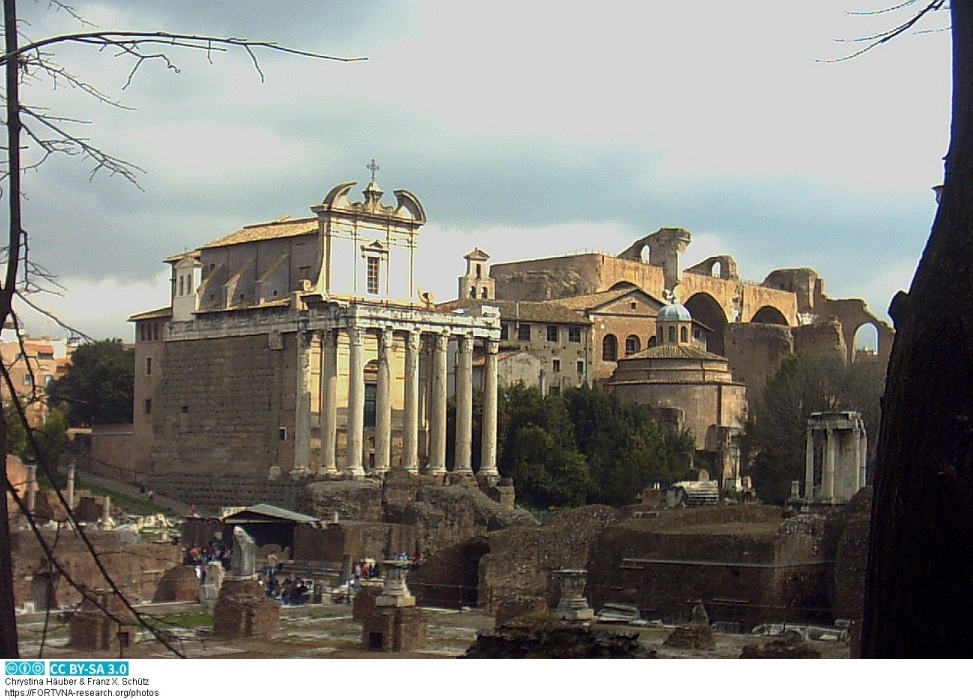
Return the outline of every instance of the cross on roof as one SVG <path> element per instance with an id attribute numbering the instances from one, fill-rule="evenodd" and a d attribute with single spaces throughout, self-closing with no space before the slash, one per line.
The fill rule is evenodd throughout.
<path id="1" fill-rule="evenodd" d="M 366 168 L 370 170 L 372 174 L 371 177 L 371 182 L 374 183 L 375 181 L 375 173 L 381 168 L 377 163 L 373 157 L 370 162 L 366 167 Z"/>

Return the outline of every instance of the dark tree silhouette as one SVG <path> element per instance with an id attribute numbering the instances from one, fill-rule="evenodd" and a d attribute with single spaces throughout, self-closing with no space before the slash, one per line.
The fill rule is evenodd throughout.
<path id="1" fill-rule="evenodd" d="M 23 104 L 20 98 L 20 87 L 25 78 L 40 74 L 48 77 L 57 84 L 66 84 L 105 104 L 120 106 L 117 102 L 71 71 L 55 62 L 52 51 L 55 47 L 66 44 L 86 46 L 132 62 L 125 88 L 139 69 L 148 62 L 160 62 L 168 69 L 178 72 L 169 51 L 200 51 L 210 55 L 231 50 L 244 50 L 253 61 L 256 72 L 263 77 L 257 57 L 258 50 L 273 51 L 313 58 L 344 61 L 349 60 L 290 48 L 270 42 L 205 35 L 118 31 L 89 31 L 53 36 L 21 44 L 16 0 L 3 0 L 4 51 L 0 61 L 4 74 L 5 151 L 7 158 L 4 170 L 0 174 L 9 216 L 9 231 L 0 266 L 0 327 L 17 323 L 15 299 L 37 308 L 24 294 L 37 287 L 30 276 L 45 278 L 46 274 L 27 259 L 27 235 L 23 221 L 22 173 L 25 167 L 38 167 L 47 157 L 57 154 L 81 156 L 92 163 L 92 176 L 100 172 L 119 175 L 136 185 L 140 168 L 102 150 L 87 140 L 72 133 L 69 127 L 79 121 L 50 114 L 43 109 Z M 9 514 L 6 497 L 0 499 L 0 658 L 19 657 L 14 603 Z M 70 7 L 60 0 L 50 0 L 50 8 L 68 13 L 86 25 Z M 35 146 L 40 156 L 31 163 L 22 162 L 26 143 Z M 0 420 L 0 457 L 7 454 L 7 426 Z M 17 499 L 14 489 L 4 476 L 5 490 Z M 10 377 L 0 364 L 0 380 L 9 383 Z M 50 466 L 48 460 L 38 460 L 42 470 Z"/>
<path id="2" fill-rule="evenodd" d="M 929 238 L 908 293 L 898 293 L 889 310 L 896 324 L 885 393 L 875 483 L 862 632 L 863 657 L 973 657 L 973 0 L 952 0 L 948 5 L 951 21 L 953 90 L 950 141 L 940 202 Z M 925 4 L 922 13 L 945 5 L 940 2 Z"/>

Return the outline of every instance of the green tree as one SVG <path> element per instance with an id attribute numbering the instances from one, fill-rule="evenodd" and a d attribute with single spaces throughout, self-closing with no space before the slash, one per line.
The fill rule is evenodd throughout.
<path id="1" fill-rule="evenodd" d="M 24 459 L 27 451 L 27 430 L 21 417 L 17 411 L 15 406 L 11 404 L 6 407 L 4 411 L 4 422 L 6 426 L 6 450 L 7 454 L 16 455 Z"/>
<path id="2" fill-rule="evenodd" d="M 769 378 L 763 392 L 753 403 L 747 426 L 746 447 L 752 461 L 754 487 L 759 497 L 767 502 L 784 503 L 790 492 L 790 482 L 803 479 L 805 469 L 807 420 L 812 412 L 838 410 L 855 410 L 862 413 L 871 445 L 876 441 L 879 422 L 879 405 L 884 380 L 881 364 L 862 362 L 847 365 L 836 355 L 798 353 L 785 359 L 776 373 Z"/>
<path id="3" fill-rule="evenodd" d="M 134 350 L 125 348 L 120 339 L 107 339 L 78 347 L 74 352 L 67 373 L 50 384 L 47 389 L 50 401 L 68 406 L 68 419 L 73 427 L 101 424 L 128 423 L 132 421 L 134 381 Z"/>
<path id="4" fill-rule="evenodd" d="M 644 487 L 655 482 L 668 483 L 681 478 L 681 455 L 694 452 L 694 441 L 688 432 L 678 433 L 663 424 L 649 407 L 624 403 L 599 388 L 581 387 L 564 392 L 564 400 L 573 423 L 578 449 L 587 459 L 591 475 L 591 489 L 587 501 L 619 506 L 631 504 Z"/>
<path id="5" fill-rule="evenodd" d="M 531 505 L 539 507 L 576 506 L 584 504 L 590 483 L 587 464 L 583 456 L 576 450 L 573 425 L 561 397 L 554 395 L 543 396 L 538 388 L 525 386 L 521 383 L 504 389 L 498 402 L 498 468 L 502 476 L 514 478 L 517 488 L 518 498 Z"/>

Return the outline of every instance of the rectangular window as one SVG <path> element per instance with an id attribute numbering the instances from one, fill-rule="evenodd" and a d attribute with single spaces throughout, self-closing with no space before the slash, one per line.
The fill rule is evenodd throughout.
<path id="1" fill-rule="evenodd" d="M 500 340 L 509 340 L 509 325 L 502 322 L 500 332 Z"/>
<path id="2" fill-rule="evenodd" d="M 560 359 L 556 358 L 554 358 L 552 364 L 553 372 L 558 373 L 561 371 L 561 363 Z"/>
<path id="3" fill-rule="evenodd" d="M 531 337 L 531 329 L 530 324 L 524 323 L 520 323 L 518 327 L 518 340 L 525 341 L 529 341 Z"/>
<path id="4" fill-rule="evenodd" d="M 32 386 L 33 384 L 33 378 L 31 374 L 30 373 L 26 373 L 23 377 L 23 385 L 26 386 Z"/>
<path id="5" fill-rule="evenodd" d="M 145 361 L 145 372 L 146 376 L 150 376 L 152 373 L 152 357 L 147 357 Z"/>
<path id="6" fill-rule="evenodd" d="M 546 333 L 548 342 L 558 342 L 558 326 L 554 325 L 548 325 Z"/>
<path id="7" fill-rule="evenodd" d="M 377 257 L 369 257 L 366 259 L 367 265 L 367 292 L 371 294 L 379 294 L 379 279 L 380 259 Z"/>
<path id="8" fill-rule="evenodd" d="M 551 395 L 557 396 L 560 395 L 560 386 L 558 385 L 551 385 L 548 392 Z"/>
<path id="9" fill-rule="evenodd" d="M 568 330 L 568 341 L 570 342 L 581 343 L 581 328 L 578 326 L 570 326 Z"/>
<path id="10" fill-rule="evenodd" d="M 288 440 L 287 439 L 287 428 L 285 427 L 279 427 L 278 433 L 279 439 L 279 440 L 284 441 Z"/>
<path id="11" fill-rule="evenodd" d="M 576 364 L 577 370 L 577 374 L 582 375 L 584 374 L 585 366 L 585 364 L 583 360 L 579 360 Z"/>
<path id="12" fill-rule="evenodd" d="M 364 405 L 364 427 L 376 427 L 377 384 L 367 383 L 365 384 Z"/>
<path id="13" fill-rule="evenodd" d="M 145 414 L 150 414 L 151 412 L 152 404 L 152 400 L 150 399 L 145 399 L 144 404 L 144 410 Z"/>

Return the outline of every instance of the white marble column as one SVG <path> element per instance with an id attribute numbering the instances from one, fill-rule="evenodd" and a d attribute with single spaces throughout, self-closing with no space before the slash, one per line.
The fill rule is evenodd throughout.
<path id="1" fill-rule="evenodd" d="M 32 514 L 36 507 L 37 482 L 36 473 L 37 468 L 36 465 L 27 465 L 27 482 L 26 501 L 25 506 L 28 513 Z"/>
<path id="2" fill-rule="evenodd" d="M 406 470 L 412 473 L 418 473 L 418 442 L 419 420 L 419 352 L 421 337 L 420 331 L 414 330 L 408 333 L 406 344 L 404 390 L 403 440 L 402 465 Z"/>
<path id="3" fill-rule="evenodd" d="M 68 470 L 66 489 L 66 494 L 65 498 L 69 509 L 73 511 L 74 505 L 75 484 L 76 474 L 76 466 L 73 460 L 69 465 Z"/>
<path id="4" fill-rule="evenodd" d="M 497 364 L 498 340 L 488 339 L 485 342 L 485 359 L 483 381 L 483 406 L 481 448 L 481 465 L 478 473 L 484 477 L 499 478 L 496 462 L 497 458 L 497 415 L 498 369 Z"/>
<path id="5" fill-rule="evenodd" d="M 321 440 L 320 471 L 333 476 L 338 473 L 336 462 L 337 414 L 337 346 L 338 330 L 321 332 L 320 385 L 320 436 Z"/>
<path id="6" fill-rule="evenodd" d="M 443 474 L 446 470 L 446 428 L 447 406 L 447 351 L 449 336 L 444 333 L 435 337 L 432 362 L 430 410 L 430 448 L 429 461 L 426 472 L 430 474 Z"/>
<path id="7" fill-rule="evenodd" d="M 835 477 L 835 461 L 837 445 L 833 429 L 828 427 L 826 435 L 826 441 L 822 483 L 822 500 L 826 502 L 833 502 L 835 493 L 834 487 Z"/>
<path id="8" fill-rule="evenodd" d="M 471 458 L 472 440 L 472 414 L 473 410 L 472 393 L 472 361 L 473 337 L 461 337 L 458 341 L 458 350 L 455 382 L 456 404 L 455 462 L 453 471 L 473 475 Z"/>
<path id="9" fill-rule="evenodd" d="M 364 373 L 364 345 L 365 329 L 352 327 L 348 329 L 349 343 L 349 362 L 347 424 L 347 449 L 345 475 L 360 479 L 365 474 L 362 464 L 364 429 L 364 396 L 365 392 Z"/>
<path id="10" fill-rule="evenodd" d="M 384 474 L 390 467 L 391 453 L 391 357 L 394 345 L 394 337 L 392 329 L 383 329 L 379 337 L 378 360 L 378 372 L 376 392 L 375 462 L 375 473 Z"/>
<path id="11" fill-rule="evenodd" d="M 805 501 L 810 502 L 814 500 L 814 430 L 809 426 L 806 431 L 806 454 L 805 477 L 805 491 L 804 495 Z"/>
<path id="12" fill-rule="evenodd" d="M 295 410 L 294 459 L 292 467 L 292 474 L 302 474 L 308 472 L 310 465 L 310 428 L 311 400 L 310 387 L 311 381 L 310 358 L 310 347 L 308 334 L 299 330 L 296 332 L 297 358 L 295 374 Z"/>

